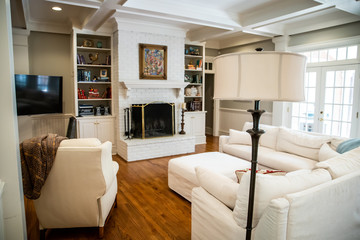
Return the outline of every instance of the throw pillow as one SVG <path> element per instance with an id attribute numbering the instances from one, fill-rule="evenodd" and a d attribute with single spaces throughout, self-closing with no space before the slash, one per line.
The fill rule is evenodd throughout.
<path id="1" fill-rule="evenodd" d="M 269 174 L 273 175 L 280 176 L 286 175 L 286 172 L 281 170 L 271 170 L 263 169 L 259 169 L 255 171 L 257 172 L 255 173 L 260 174 Z M 252 170 L 249 168 L 245 168 L 247 169 L 240 170 L 236 170 L 235 173 L 237 177 L 238 181 L 236 182 L 240 183 L 241 179 L 245 173 L 249 172 Z"/>
<path id="2" fill-rule="evenodd" d="M 335 157 L 339 155 L 339 153 L 331 148 L 329 144 L 328 143 L 324 143 L 321 147 L 319 151 L 319 161 L 325 161 L 333 157 Z"/>
<path id="3" fill-rule="evenodd" d="M 312 187 L 331 180 L 329 172 L 324 169 L 317 169 L 310 172 L 304 172 L 296 174 L 281 176 L 275 176 L 267 174 L 256 174 L 256 181 L 255 196 L 253 218 L 253 227 L 256 227 L 260 218 L 272 199 L 280 198 L 287 194 L 301 191 Z M 233 212 L 233 216 L 237 224 L 241 227 L 246 228 L 249 196 L 248 197 L 250 182 L 250 172 L 247 172 L 242 178 L 238 188 L 236 204 Z"/>
<path id="4" fill-rule="evenodd" d="M 265 124 L 261 124 L 259 125 L 260 129 L 264 130 L 265 132 L 260 138 L 259 145 L 273 149 L 277 148 L 276 147 L 277 137 L 279 129 L 279 127 Z M 253 123 L 251 122 L 245 122 L 243 127 L 243 131 L 246 132 L 246 130 L 254 128 L 253 127 Z"/>
<path id="5" fill-rule="evenodd" d="M 330 173 L 333 179 L 340 177 L 355 171 L 360 170 L 360 147 L 359 147 L 342 154 L 340 154 L 337 156 L 322 162 L 316 163 L 316 167 L 320 168 L 324 168 L 328 170 Z"/>
<path id="6" fill-rule="evenodd" d="M 360 146 L 360 138 L 353 138 L 355 139 L 351 139 L 341 142 L 336 149 L 337 152 L 341 154 L 356 148 Z"/>
<path id="7" fill-rule="evenodd" d="M 249 133 L 232 129 L 230 129 L 229 132 L 229 144 L 238 144 L 251 145 L 251 137 Z"/>
<path id="8" fill-rule="evenodd" d="M 235 205 L 236 200 L 236 196 L 239 184 L 229 178 L 225 176 L 212 171 L 203 167 L 199 166 L 195 168 L 197 178 L 201 187 L 205 189 L 208 193 L 212 195 L 227 206 L 233 210 Z"/>

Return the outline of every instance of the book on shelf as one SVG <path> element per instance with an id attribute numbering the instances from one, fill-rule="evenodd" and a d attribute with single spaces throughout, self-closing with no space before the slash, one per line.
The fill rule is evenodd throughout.
<path id="1" fill-rule="evenodd" d="M 91 81 L 91 72 L 88 70 L 79 69 L 77 70 L 78 76 L 77 75 L 78 82 L 88 81 Z"/>
<path id="2" fill-rule="evenodd" d="M 86 64 L 86 63 L 84 55 L 78 54 L 77 55 L 77 64 Z"/>
<path id="3" fill-rule="evenodd" d="M 109 55 L 106 57 L 106 61 L 105 64 L 107 65 L 111 65 L 111 55 Z"/>

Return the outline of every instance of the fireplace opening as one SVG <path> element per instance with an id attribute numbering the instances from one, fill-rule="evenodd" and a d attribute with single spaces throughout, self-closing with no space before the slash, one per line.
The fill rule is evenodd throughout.
<path id="1" fill-rule="evenodd" d="M 165 103 L 153 102 L 155 103 L 141 104 L 133 104 L 131 108 L 131 131 L 134 138 L 143 138 L 141 139 L 169 136 L 173 136 L 175 133 L 175 114 L 174 103 Z"/>

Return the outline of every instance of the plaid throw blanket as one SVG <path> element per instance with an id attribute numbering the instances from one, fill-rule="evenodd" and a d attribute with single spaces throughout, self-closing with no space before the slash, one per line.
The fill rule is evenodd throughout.
<path id="1" fill-rule="evenodd" d="M 53 165 L 57 150 L 62 140 L 67 139 L 66 137 L 59 136 L 56 134 L 48 134 L 40 137 L 36 137 L 29 139 L 23 141 L 20 145 L 21 164 L 22 172 L 23 187 L 25 196 L 30 199 L 36 199 L 40 197 L 41 188 L 44 184 L 47 177 Z"/>

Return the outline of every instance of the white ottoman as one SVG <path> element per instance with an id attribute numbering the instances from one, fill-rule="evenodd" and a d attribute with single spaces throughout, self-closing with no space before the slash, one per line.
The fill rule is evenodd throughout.
<path id="1" fill-rule="evenodd" d="M 250 168 L 251 162 L 224 153 L 216 152 L 206 152 L 208 153 L 203 153 L 185 156 L 177 158 L 171 159 L 168 164 L 168 187 L 182 196 L 189 201 L 191 201 L 191 192 L 193 187 L 199 186 L 195 171 L 195 168 L 198 166 L 206 167 L 210 170 L 226 176 L 237 182 L 237 179 L 235 174 L 235 170 Z"/>

